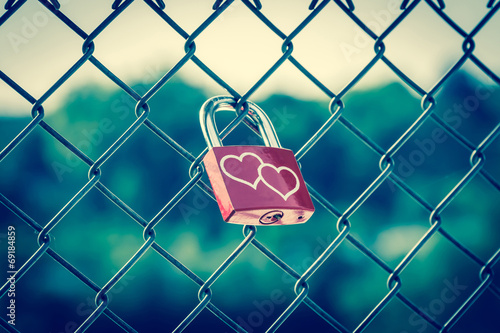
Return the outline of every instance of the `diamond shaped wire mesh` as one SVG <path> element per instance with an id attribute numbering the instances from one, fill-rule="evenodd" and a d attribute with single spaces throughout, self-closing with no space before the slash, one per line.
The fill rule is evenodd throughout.
<path id="1" fill-rule="evenodd" d="M 303 2 L 303 20 L 286 34 L 265 13 L 266 2 L 224 0 L 209 4 L 214 11 L 189 33 L 172 16 L 168 1 L 137 0 L 184 44 L 178 59 L 151 84 L 132 85 L 112 68 L 109 58 L 101 61 L 98 40 L 119 19 L 125 16 L 134 0 L 112 1 L 108 15 L 92 29 L 82 28 L 65 11 L 65 2 L 38 0 L 48 15 L 82 44 L 79 56 L 38 97 L 8 73 L 8 68 L 0 68 L 0 77 L 10 92 L 30 104 L 31 120 L 23 124 L 14 137 L 4 138 L 0 156 L 3 184 L 8 184 L 10 163 L 32 163 L 41 170 L 55 168 L 72 179 L 73 191 L 53 200 L 59 208 L 50 216 L 30 217 L 31 190 L 25 189 L 22 199 L 9 197 L 7 188 L 1 188 L 0 201 L 11 213 L 4 211 L 2 244 L 8 243 L 12 226 L 22 224 L 34 229 L 35 235 L 24 240 L 29 256 L 25 259 L 18 255 L 16 264 L 9 269 L 0 294 L 8 306 L 12 291 L 32 285 L 43 294 L 33 299 L 44 308 L 43 299 L 49 296 L 35 273 L 38 266 L 50 265 L 89 294 L 86 309 L 76 318 L 62 318 L 69 323 L 63 329 L 73 332 L 98 331 L 104 317 L 108 322 L 107 331 L 139 332 L 128 320 L 129 313 L 112 307 L 111 298 L 121 299 L 117 292 L 134 280 L 146 279 L 144 271 L 166 260 L 178 276 L 165 283 L 175 290 L 177 278 L 196 285 L 197 293 L 185 291 L 184 317 L 162 314 L 160 304 L 157 316 L 165 316 L 171 324 L 160 330 L 181 332 L 201 321 L 207 331 L 265 332 L 303 330 L 311 319 L 310 331 L 355 332 L 370 331 L 385 324 L 396 305 L 405 310 L 406 318 L 400 319 L 416 331 L 463 332 L 460 323 L 480 300 L 490 294 L 497 298 L 489 307 L 493 314 L 500 309 L 500 289 L 494 279 L 494 267 L 500 257 L 498 239 L 491 241 L 494 249 L 475 249 L 468 240 L 455 234 L 454 215 L 447 216 L 448 207 L 465 205 L 461 193 L 477 181 L 487 184 L 492 202 L 498 202 L 500 183 L 495 177 L 498 148 L 497 139 L 500 129 L 498 118 L 492 118 L 490 128 L 475 128 L 470 116 L 477 104 L 499 90 L 495 85 L 480 85 L 457 100 L 446 102 L 458 104 L 460 108 L 439 110 L 440 94 L 467 63 L 496 85 L 500 84 L 500 78 L 476 52 L 480 45 L 498 41 L 479 39 L 480 33 L 498 13 L 500 2 L 490 1 L 473 5 L 486 7 L 486 14 L 467 32 L 447 14 L 444 1 L 399 1 L 398 13 L 386 28 L 378 30 L 358 16 L 354 1 L 330 0 Z M 198 131 L 189 120 L 179 120 L 185 110 L 166 110 L 174 115 L 167 121 L 155 117 L 169 108 L 169 100 L 155 100 L 155 96 L 187 66 L 195 66 L 200 73 L 237 100 L 237 111 L 285 66 L 293 66 L 307 83 L 316 86 L 330 103 L 304 115 L 315 118 L 315 130 L 285 134 L 298 115 L 288 118 L 282 102 L 263 102 L 280 134 L 298 136 L 303 144 L 293 149 L 306 177 L 316 172 L 331 178 L 326 184 L 339 178 L 364 178 L 356 186 L 333 193 L 325 184 L 308 183 L 308 188 L 324 224 L 318 228 L 314 217 L 307 224 L 310 233 L 320 244 L 312 255 L 299 258 L 300 267 L 259 227 L 245 226 L 237 244 L 231 243 L 217 265 L 200 273 L 184 255 L 171 248 L 176 238 L 164 226 L 182 218 L 178 214 L 214 215 L 214 195 L 205 178 L 202 160 L 208 149 L 198 151 L 177 142 L 183 142 L 168 133 L 174 127 L 183 125 L 186 133 Z M 269 34 L 282 41 L 281 52 L 256 81 L 244 91 L 234 87 L 206 63 L 200 53 L 218 52 L 215 48 L 198 49 L 197 42 L 209 28 L 242 9 L 251 14 L 256 23 L 265 25 Z M 334 91 L 321 73 L 315 73 L 294 47 L 306 30 L 330 10 L 361 30 L 364 42 L 374 50 L 367 61 L 344 86 Z M 390 38 L 411 18 L 412 12 L 424 8 L 462 43 L 455 60 L 428 89 L 389 56 L 391 50 L 405 47 L 391 42 Z M 101 132 L 79 131 L 46 117 L 44 106 L 49 99 L 89 66 L 117 88 L 111 114 L 107 108 L 79 115 L 80 119 L 95 117 Z M 118 240 L 111 246 L 123 248 L 126 260 L 118 261 L 118 271 L 104 269 L 107 279 L 95 283 L 84 262 L 74 261 L 58 250 L 58 239 L 83 244 L 80 251 L 91 261 L 93 256 L 108 255 L 106 251 L 94 251 L 81 224 L 99 212 L 83 212 L 77 207 L 85 200 L 92 200 L 92 204 L 113 206 L 112 218 L 121 221 L 100 227 L 105 234 L 122 223 L 134 225 L 136 232 L 125 246 Z M 248 316 L 235 314 L 225 303 L 224 283 L 233 285 L 228 290 L 248 288 L 245 282 L 228 280 L 224 274 L 236 266 L 240 257 L 252 257 L 264 266 L 271 264 L 283 277 L 267 300 L 251 302 L 243 308 L 255 310 Z M 355 86 L 379 66 L 390 72 L 406 87 L 400 93 L 408 97 L 401 107 L 401 120 L 383 113 L 385 102 L 375 100 L 374 111 L 381 114 L 350 115 L 350 103 L 356 104 Z M 185 172 L 167 179 L 163 198 L 151 198 L 152 215 L 135 209 L 127 193 L 115 184 L 133 182 L 136 175 L 123 176 L 120 161 L 124 159 L 139 163 L 141 168 L 178 163 Z M 438 239 L 463 260 L 478 279 L 464 287 L 461 276 L 451 276 L 442 283 L 433 271 L 427 275 L 438 288 L 426 291 L 408 277 L 430 256 L 443 254 L 433 245 Z M 387 213 L 376 200 L 376 192 L 409 208 L 408 215 L 396 219 L 420 220 L 420 227 L 411 236 L 404 236 L 409 227 L 402 226 L 399 233 L 382 233 Z M 350 294 L 342 288 L 370 289 L 374 292 L 348 321 L 341 311 L 326 304 L 319 294 L 330 296 Z M 25 160 L 19 155 L 37 142 L 39 133 L 48 139 L 72 165 Z M 355 275 L 338 271 L 337 260 L 353 255 L 373 273 L 373 286 L 357 284 Z M 434 189 L 437 178 L 412 178 L 426 159 L 437 160 L 436 174 L 453 179 L 453 187 Z M 17 13 L 33 1 L 8 0 L 0 20 L 0 32 L 10 22 L 22 19 Z M 392 242 L 403 255 L 387 261 L 368 239 L 379 235 L 379 242 Z M 488 234 L 487 216 L 471 202 L 463 211 L 484 234 Z M 0 325 L 6 332 L 41 332 L 35 327 L 28 331 L 13 323 L 29 319 L 19 312 L 17 318 L 1 316 Z M 102 142 L 102 135 L 111 133 L 112 141 L 105 147 L 83 146 L 71 132 L 86 133 L 88 140 Z M 242 128 L 243 113 L 236 116 L 221 133 L 222 137 Z M 127 147 L 136 144 L 152 154 L 147 157 L 127 156 Z M 310 309 L 303 326 L 287 324 L 304 307 Z M 324 282 L 337 273 L 343 283 L 324 290 Z M 460 150 L 461 161 L 446 161 L 446 149 Z M 378 123 L 375 132 L 363 125 L 364 118 Z M 429 292 L 430 301 L 423 305 L 414 299 Z M 358 229 L 363 219 L 372 223 L 370 230 Z M 158 285 L 142 290 L 154 298 Z M 183 90 L 169 97 L 182 101 Z M 154 141 L 137 142 L 140 134 Z M 390 141 L 380 131 L 393 131 Z M 152 178 L 164 180 L 165 175 L 153 173 Z M 35 182 L 36 172 L 24 176 Z M 156 149 L 166 158 L 154 158 Z M 452 268 L 459 263 L 441 263 Z M 148 196 L 148 187 L 143 185 L 144 196 Z M 430 222 L 425 227 L 421 222 L 422 218 Z M 162 298 L 157 304 L 172 302 Z M 24 300 L 16 300 L 19 310 Z M 385 330 L 396 332 L 396 325 Z M 357 295 L 354 302 L 364 303 Z M 204 101 L 202 95 L 193 104 Z M 328 238 L 323 232 L 328 225 Z M 186 197 L 193 201 L 186 206 Z"/>

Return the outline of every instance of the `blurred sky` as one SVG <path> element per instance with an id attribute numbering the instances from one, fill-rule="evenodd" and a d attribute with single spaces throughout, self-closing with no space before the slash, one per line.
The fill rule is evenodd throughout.
<path id="1" fill-rule="evenodd" d="M 0 69 L 36 98 L 40 97 L 50 86 L 82 56 L 82 40 L 36 1 L 30 0 L 0 28 Z M 184 40 L 142 1 L 137 0 L 96 38 L 94 56 L 128 84 L 155 81 L 184 55 Z M 211 25 L 196 40 L 196 54 L 203 62 L 242 95 L 281 57 L 282 40 L 268 28 L 242 3 L 237 0 Z M 293 41 L 294 47 L 293 56 L 332 91 L 338 93 L 374 56 L 373 41 L 332 1 Z M 422 2 L 385 40 L 387 57 L 425 89 L 429 89 L 462 54 L 462 38 L 434 13 L 427 3 Z M 284 93 L 305 99 L 328 99 L 325 95 L 291 64 L 287 61 L 267 82 L 249 98 L 260 101 L 273 93 Z M 60 0 L 61 10 L 89 35 L 111 11 L 112 1 L 92 0 Z M 291 33 L 309 14 L 309 0 L 262 0 L 264 14 L 286 34 Z M 165 0 L 167 14 L 187 32 L 192 33 L 212 12 L 213 0 Z M 384 0 L 355 0 L 355 13 L 378 34 L 392 22 L 401 11 L 397 9 L 402 1 Z M 500 76 L 500 46 L 498 34 L 500 30 L 500 14 L 497 13 L 475 37 L 476 47 L 474 54 Z M 113 83 L 88 62 L 43 104 L 46 112 L 50 113 L 59 107 L 67 94 L 76 88 L 89 82 L 97 82 L 104 86 L 113 87 Z M 487 12 L 486 1 L 468 0 L 446 1 L 445 12 L 469 33 Z M 0 114 L 28 115 L 31 105 L 0 80 Z M 180 78 L 213 94 L 220 94 L 225 92 L 194 64 L 190 62 L 177 74 Z M 361 89 L 398 79 L 383 63 L 378 63 L 356 87 Z M 488 80 L 468 61 L 463 68 L 483 79 Z"/>

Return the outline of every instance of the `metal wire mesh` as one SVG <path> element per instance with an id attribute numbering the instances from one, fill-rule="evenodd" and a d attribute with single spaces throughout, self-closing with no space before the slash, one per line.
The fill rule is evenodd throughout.
<path id="1" fill-rule="evenodd" d="M 0 151 L 0 163 L 37 129 L 42 130 L 60 143 L 76 158 L 88 166 L 88 180 L 47 223 L 36 221 L 0 192 L 0 202 L 37 233 L 37 248 L 23 265 L 14 271 L 10 280 L 2 286 L 1 295 L 5 299 L 12 283 L 16 283 L 45 257 L 50 257 L 95 293 L 95 308 L 79 325 L 75 332 L 86 332 L 100 316 L 106 316 L 125 332 L 137 332 L 126 319 L 108 308 L 110 291 L 122 281 L 129 270 L 140 261 L 146 252 L 153 250 L 199 286 L 198 301 L 186 318 L 179 318 L 175 332 L 181 332 L 206 309 L 225 324 L 228 330 L 246 332 L 253 331 L 225 313 L 214 300 L 212 286 L 246 249 L 254 248 L 293 279 L 295 296 L 283 312 L 274 317 L 272 325 L 265 328 L 267 332 L 274 332 L 302 305 L 306 305 L 331 327 L 331 331 L 346 332 L 363 332 L 390 303 L 400 302 L 429 326 L 440 332 L 454 331 L 454 326 L 487 289 L 500 299 L 500 288 L 493 282 L 494 268 L 500 257 L 500 248 L 483 258 L 446 231 L 446 224 L 442 220 L 442 213 L 474 178 L 482 178 L 499 193 L 500 182 L 484 168 L 487 148 L 494 142 L 500 132 L 500 123 L 495 124 L 477 145 L 435 113 L 436 94 L 467 61 L 471 62 L 495 83 L 500 85 L 500 79 L 474 52 L 476 46 L 475 37 L 498 11 L 500 4 L 492 0 L 484 4 L 489 10 L 470 32 L 466 32 L 446 14 L 444 1 L 401 1 L 399 15 L 385 30 L 377 34 L 357 16 L 353 1 L 312 1 L 309 6 L 310 13 L 291 33 L 285 34 L 262 13 L 260 1 L 241 0 L 243 4 L 282 41 L 282 54 L 263 76 L 244 93 L 240 93 L 209 68 L 197 55 L 196 38 L 233 5 L 233 0 L 217 0 L 213 5 L 213 14 L 189 34 L 170 17 L 168 7 L 163 1 L 143 0 L 153 11 L 183 38 L 185 55 L 146 92 L 138 93 L 96 58 L 94 40 L 116 19 L 125 12 L 133 0 L 114 1 L 109 15 L 92 31 L 85 31 L 65 15 L 64 6 L 56 0 L 38 0 L 71 31 L 82 39 L 82 55 L 38 100 L 1 70 L 0 77 L 12 90 L 30 103 L 32 120 Z M 340 210 L 310 184 L 309 189 L 315 203 L 328 211 L 336 220 L 337 234 L 301 274 L 268 248 L 270 244 L 260 242 L 256 227 L 244 226 L 242 241 L 209 277 L 201 278 L 182 262 L 178 260 L 157 241 L 155 228 L 190 191 L 200 191 L 213 198 L 212 190 L 202 179 L 204 172 L 201 162 L 206 150 L 196 156 L 175 141 L 150 119 L 149 100 L 188 63 L 193 63 L 237 100 L 240 107 L 285 63 L 293 65 L 330 99 L 329 117 L 296 153 L 297 161 L 307 159 L 308 153 L 324 136 L 334 130 L 333 124 L 339 123 L 380 158 L 378 175 L 344 211 Z M 91 64 L 134 100 L 137 119 L 95 161 L 45 121 L 44 103 L 51 96 L 86 64 Z M 51 234 L 55 227 L 64 223 L 63 218 L 92 190 L 97 190 L 142 227 L 144 242 L 121 268 L 103 285 L 96 284 L 53 248 Z M 172 149 L 189 162 L 189 180 L 151 220 L 139 214 L 101 182 L 102 167 L 127 141 L 134 140 L 135 132 L 141 128 L 147 128 Z M 303 66 L 293 55 L 293 40 L 329 5 L 338 8 L 371 38 L 374 51 L 373 58 L 336 94 Z M 387 292 L 355 327 L 348 327 L 342 319 L 328 312 L 308 295 L 311 286 L 310 280 L 340 246 L 347 242 L 384 271 L 387 277 Z M 401 274 L 425 246 L 438 234 L 473 262 L 481 283 L 467 290 L 467 297 L 444 322 L 437 319 L 431 312 L 423 310 L 401 289 L 404 284 Z M 429 90 L 422 88 L 386 57 L 384 40 L 393 33 L 417 6 L 427 6 L 463 39 L 461 56 Z M 384 64 L 412 91 L 421 97 L 421 111 L 409 127 L 400 129 L 402 134 L 385 150 L 344 116 L 349 110 L 342 99 L 376 64 Z M 411 198 L 428 214 L 430 225 L 422 236 L 396 265 L 385 262 L 373 250 L 366 246 L 353 234 L 350 219 L 384 182 Z M 399 166 L 395 156 L 424 124 L 433 124 L 470 153 L 470 168 L 447 194 L 435 206 L 422 196 L 394 169 Z M 10 20 L 16 20 L 16 13 L 28 0 L 8 0 L 5 5 L 6 12 L 0 17 L 0 27 Z M 230 133 L 246 116 L 242 113 L 221 133 L 223 137 Z M 6 332 L 20 332 L 3 317 L 0 324 Z"/>

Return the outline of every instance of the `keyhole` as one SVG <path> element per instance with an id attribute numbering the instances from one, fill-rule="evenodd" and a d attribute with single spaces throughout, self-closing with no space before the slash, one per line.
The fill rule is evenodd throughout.
<path id="1" fill-rule="evenodd" d="M 271 224 L 275 223 L 279 221 L 283 218 L 283 214 L 284 215 L 282 211 L 275 210 L 267 213 L 262 216 L 261 217 L 259 220 L 260 223 L 265 224 Z"/>

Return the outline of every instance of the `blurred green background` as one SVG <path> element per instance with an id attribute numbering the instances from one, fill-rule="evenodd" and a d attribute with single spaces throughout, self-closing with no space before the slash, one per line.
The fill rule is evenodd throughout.
<path id="1" fill-rule="evenodd" d="M 40 224 L 44 226 L 87 181 L 88 166 L 42 129 L 38 127 L 0 163 L 0 192 Z M 51 233 L 51 248 L 97 284 L 103 286 L 129 259 L 143 243 L 142 227 L 94 188 L 61 221 Z M 148 222 L 189 180 L 189 163 L 143 125 L 103 166 L 101 182 Z M 171 332 L 197 304 L 198 286 L 151 249 L 110 292 L 110 308 L 139 332 Z M 242 226 L 227 224 L 221 219 L 216 203 L 196 187 L 156 226 L 157 242 L 205 281 L 243 239 Z M 263 332 L 294 299 L 294 280 L 250 245 L 213 285 L 213 303 L 249 331 Z M 45 254 L 16 285 L 17 329 L 21 332 L 73 332 L 93 310 L 95 293 Z M 420 251 L 401 276 L 403 294 L 443 325 L 480 284 L 479 266 L 437 233 Z M 309 296 L 348 329 L 353 330 L 387 293 L 387 272 L 345 240 L 310 280 Z M 303 175 L 307 182 L 343 213 L 380 173 L 378 165 L 380 157 L 341 124 L 337 122 L 301 161 Z M 351 217 L 351 234 L 394 269 L 429 228 L 429 213 L 406 193 L 386 180 Z M 134 101 L 123 92 L 92 84 L 79 87 L 69 94 L 58 110 L 46 116 L 45 121 L 95 161 L 135 120 Z M 437 124 L 429 119 L 396 155 L 394 172 L 434 208 L 470 169 L 470 152 L 447 134 L 435 135 Z M 344 116 L 386 151 L 421 113 L 420 99 L 399 83 L 394 83 L 346 94 Z M 442 213 L 443 228 L 485 262 L 494 254 L 500 243 L 500 196 L 498 190 L 477 175 Z M 437 95 L 436 113 L 477 146 L 499 121 L 500 89 L 459 71 Z M 150 101 L 150 120 L 196 157 L 205 147 L 198 120 L 199 109 L 210 94 L 173 78 Z M 336 218 L 315 201 L 316 213 L 306 224 L 293 226 L 258 228 L 257 239 L 298 272 L 302 274 L 337 235 Z M 257 102 L 271 118 L 283 146 L 298 151 L 329 117 L 328 101 L 306 101 L 283 95 L 273 95 Z M 364 332 L 436 332 L 433 328 L 395 298 Z M 498 332 L 500 301 L 492 292 L 486 291 L 455 326 L 453 332 Z M 4 206 L 0 205 L 2 249 L 6 247 L 6 228 L 14 224 L 17 232 L 17 265 L 24 263 L 37 249 L 37 234 Z M 329 332 L 334 330 L 303 303 L 283 325 L 279 332 Z M 230 332 L 229 328 L 205 309 L 185 332 Z M 0 121 L 0 147 L 5 147 L 31 119 L 20 117 L 2 117 Z M 485 170 L 500 180 L 500 145 L 497 139 L 486 150 Z M 241 125 L 225 141 L 226 145 L 253 142 L 254 134 Z M 87 332 L 121 332 L 104 314 Z M 141 94 L 154 82 L 142 82 L 133 87 Z M 229 113 L 218 116 L 221 126 L 228 123 L 234 115 Z"/>

